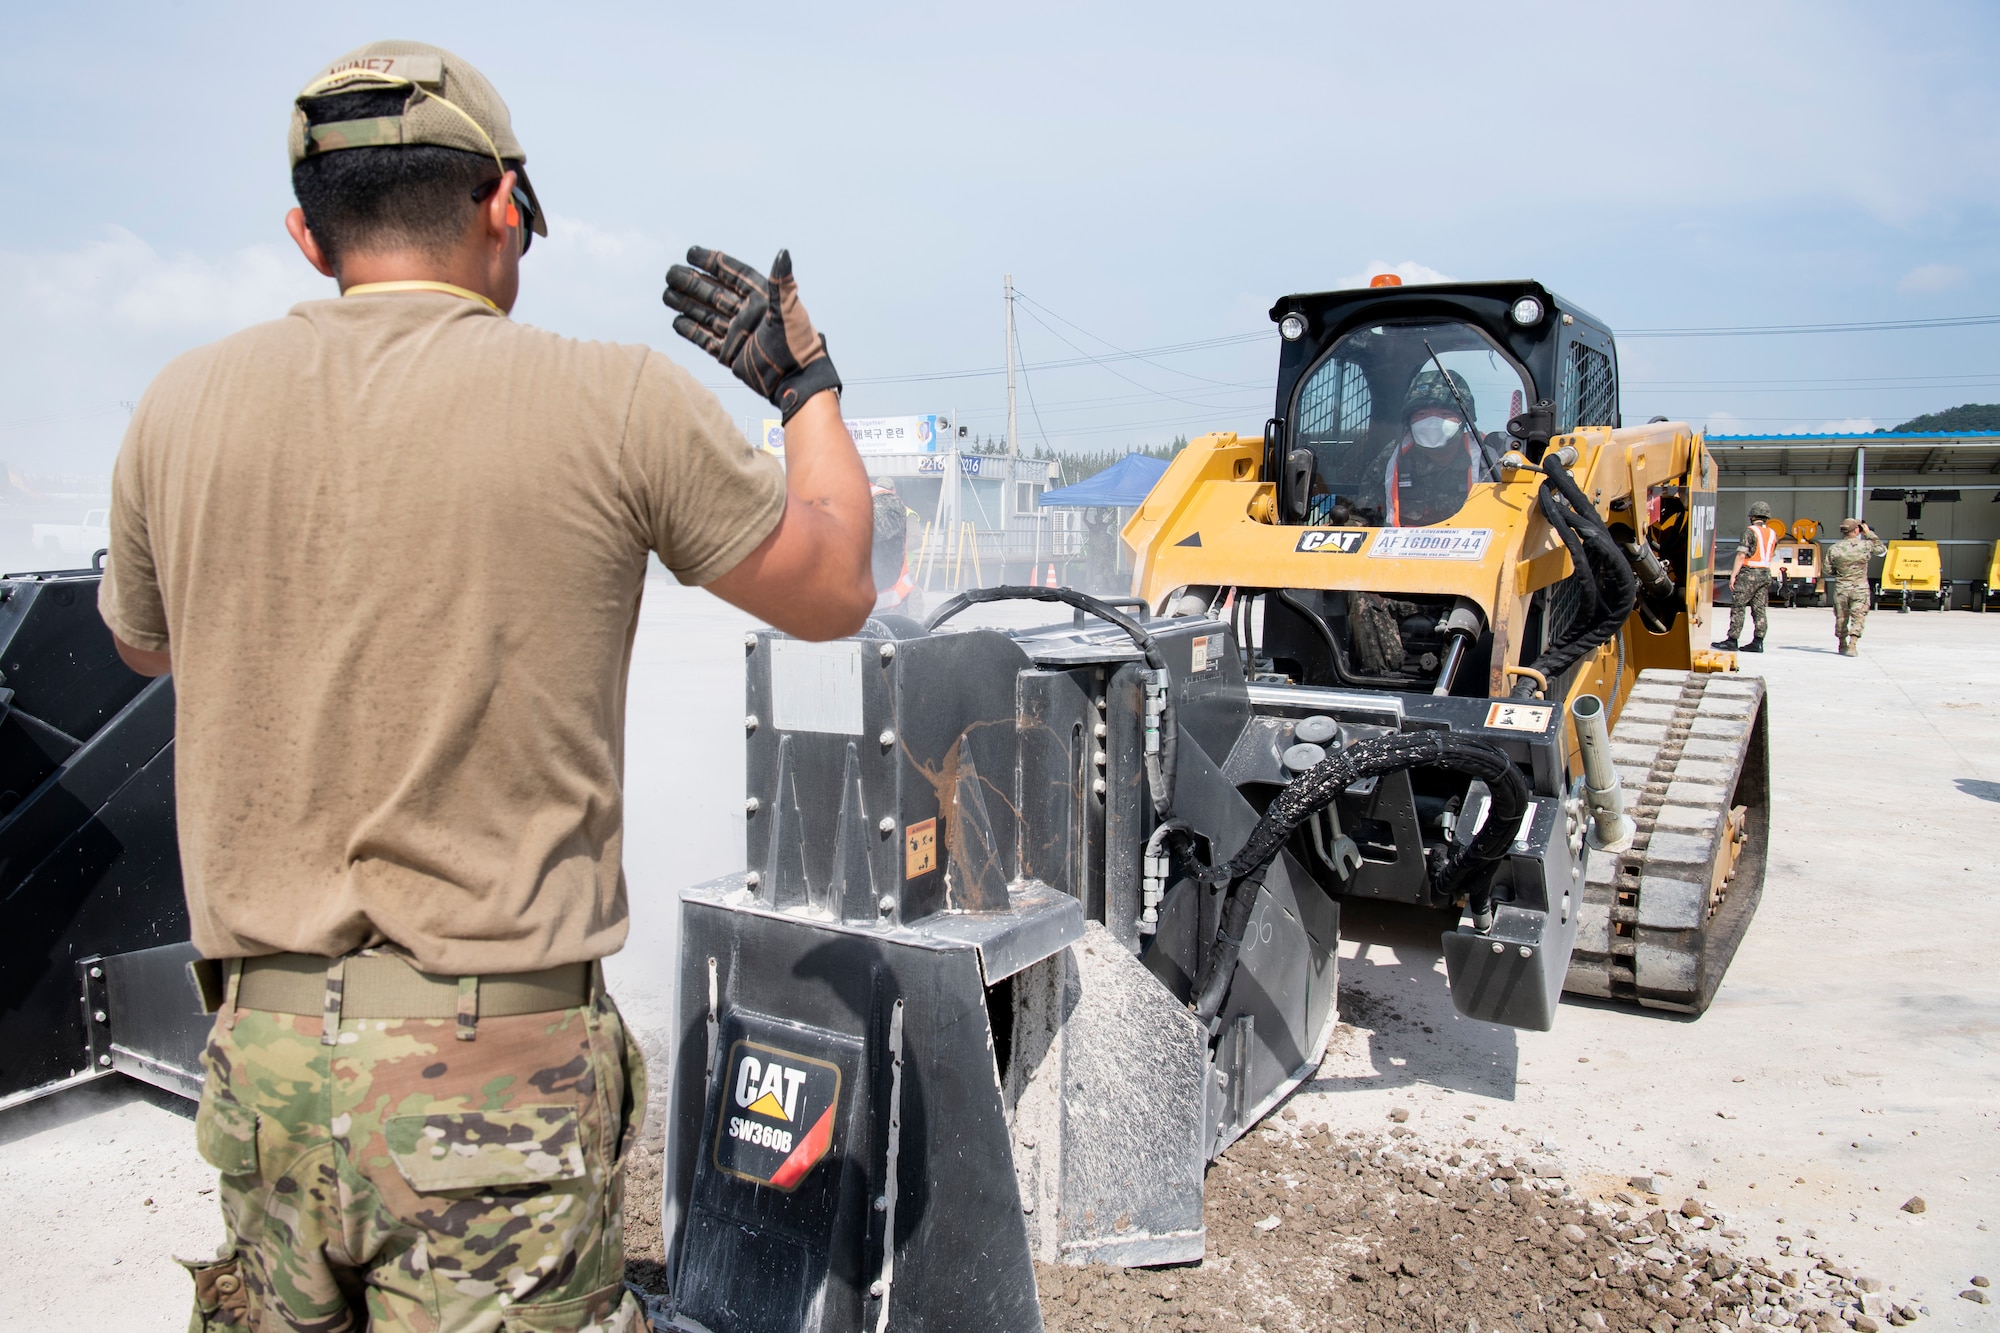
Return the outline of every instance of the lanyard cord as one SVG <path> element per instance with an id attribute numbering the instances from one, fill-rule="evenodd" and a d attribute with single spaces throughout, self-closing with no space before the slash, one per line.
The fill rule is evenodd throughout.
<path id="1" fill-rule="evenodd" d="M 505 314 L 491 299 L 479 293 L 448 283 L 432 280 L 412 279 L 359 284 L 344 288 L 342 296 L 411 291 L 435 291 L 483 304 L 497 313 Z"/>

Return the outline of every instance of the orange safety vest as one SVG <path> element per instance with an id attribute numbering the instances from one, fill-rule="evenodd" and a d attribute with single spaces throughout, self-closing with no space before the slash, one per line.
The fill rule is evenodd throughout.
<path id="1" fill-rule="evenodd" d="M 1403 458 L 1419 446 L 1410 440 L 1391 453 L 1385 473 L 1384 483 L 1387 496 L 1387 523 L 1391 526 L 1402 526 L 1399 489 L 1401 481 L 1400 471 Z M 1467 458 L 1467 496 L 1479 479 L 1479 455 L 1469 431 L 1464 433 L 1463 445 Z"/>
<path id="2" fill-rule="evenodd" d="M 1774 557 L 1779 538 L 1775 530 L 1763 522 L 1752 520 L 1748 530 L 1755 542 L 1755 549 L 1749 553 L 1745 563 L 1747 568 L 1762 568 L 1769 569 L 1774 566 Z"/>

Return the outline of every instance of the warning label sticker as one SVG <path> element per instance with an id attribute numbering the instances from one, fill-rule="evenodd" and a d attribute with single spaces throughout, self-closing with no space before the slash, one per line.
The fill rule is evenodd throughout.
<path id="1" fill-rule="evenodd" d="M 1366 537 L 1366 532 L 1361 530 L 1309 530 L 1300 535 L 1295 546 L 1295 552 L 1306 553 L 1317 552 L 1351 554 L 1361 549 Z"/>
<path id="2" fill-rule="evenodd" d="M 1191 672 L 1198 673 L 1219 668 L 1224 653 L 1223 634 L 1212 634 L 1193 638 L 1191 648 Z"/>
<path id="3" fill-rule="evenodd" d="M 1546 731 L 1553 712 L 1553 706 L 1510 702 L 1495 702 L 1489 708 L 1485 723 L 1486 727 L 1538 733 Z"/>
<path id="4" fill-rule="evenodd" d="M 833 1064 L 748 1040 L 739 1040 L 730 1048 L 714 1153 L 715 1166 L 724 1173 L 791 1192 L 831 1149 L 834 1120 L 840 1097 L 841 1071 Z"/>
<path id="5" fill-rule="evenodd" d="M 1369 552 L 1370 558 L 1479 560 L 1483 558 L 1492 537 L 1491 529 L 1417 528 L 1386 528 L 1379 531 Z"/>
<path id="6" fill-rule="evenodd" d="M 936 869 L 936 819 L 932 818 L 907 826 L 905 833 L 906 863 L 906 879 L 912 879 Z"/>

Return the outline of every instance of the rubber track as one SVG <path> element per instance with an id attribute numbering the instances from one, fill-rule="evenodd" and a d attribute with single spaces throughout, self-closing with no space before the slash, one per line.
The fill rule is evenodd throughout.
<path id="1" fill-rule="evenodd" d="M 1760 897 L 1767 849 L 1768 787 L 1763 684 L 1761 678 L 1650 670 L 1640 676 L 1612 734 L 1613 752 L 1637 831 L 1632 849 L 1620 855 L 1593 854 L 1588 863 L 1578 934 L 1565 983 L 1566 991 L 1697 1015 L 1706 1008 L 1737 949 Z M 1746 842 L 1732 877 L 1710 892 L 1716 858 L 1725 851 L 1730 809 L 1746 806 Z"/>

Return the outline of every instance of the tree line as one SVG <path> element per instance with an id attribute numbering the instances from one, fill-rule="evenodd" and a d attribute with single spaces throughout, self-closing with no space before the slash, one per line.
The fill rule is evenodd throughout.
<path id="1" fill-rule="evenodd" d="M 1177 435 L 1169 444 L 1153 446 L 1145 445 L 1116 449 L 1084 451 L 1037 448 L 1030 456 L 1034 458 L 1055 461 L 1059 467 L 1062 486 L 1074 485 L 1103 471 L 1133 454 L 1169 461 L 1188 445 L 1186 435 Z"/>

